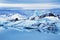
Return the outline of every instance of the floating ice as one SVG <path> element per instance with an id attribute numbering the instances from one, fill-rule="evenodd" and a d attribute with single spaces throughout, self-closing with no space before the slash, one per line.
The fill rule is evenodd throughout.
<path id="1" fill-rule="evenodd" d="M 42 15 L 42 18 L 41 15 L 40 16 L 31 16 L 29 19 L 26 16 L 21 15 L 17 13 L 16 14 L 13 14 L 9 16 L 8 15 L 6 16 L 6 15 L 2 15 L 0 16 L 0 27 L 2 30 L 4 27 L 5 29 L 13 29 L 13 30 L 17 30 L 17 31 L 38 31 L 38 32 L 46 32 L 46 33 L 58 33 L 60 31 L 60 19 L 57 16 L 55 17 L 55 16 L 51 16 L 50 14 L 49 15 L 46 15 L 44 14 Z M 34 18 L 33 20 L 30 19 Z M 45 16 L 43 17 L 43 15 L 45 15 Z M 50 15 L 50 16 L 49 15 Z M 36 20 L 37 19 L 37 20 Z"/>

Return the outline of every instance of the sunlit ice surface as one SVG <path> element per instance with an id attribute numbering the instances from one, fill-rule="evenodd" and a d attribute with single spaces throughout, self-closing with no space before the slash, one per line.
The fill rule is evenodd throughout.
<path id="1" fill-rule="evenodd" d="M 60 5 L 55 4 L 57 5 L 53 4 L 0 4 L 0 39 L 3 40 L 60 40 L 60 13 L 59 15 L 60 11 L 60 7 L 59 9 Z"/>

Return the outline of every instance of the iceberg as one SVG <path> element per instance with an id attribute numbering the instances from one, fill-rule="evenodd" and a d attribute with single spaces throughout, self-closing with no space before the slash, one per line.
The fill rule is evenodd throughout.
<path id="1" fill-rule="evenodd" d="M 38 31 L 38 32 L 46 32 L 46 33 L 58 33 L 60 31 L 60 25 L 59 24 L 60 24 L 60 20 L 59 17 L 51 13 L 45 14 L 39 16 L 35 14 L 35 15 L 33 14 L 31 17 L 28 18 L 26 16 L 21 15 L 17 13 L 16 14 L 11 14 L 10 16 L 7 15 L 7 16 L 6 15 L 4 16 L 4 15 L 3 16 L 2 15 L 0 17 L 1 20 L 0 20 L 0 27 L 3 27 L 1 29 L 5 28 L 5 31 L 6 29 L 13 29 L 13 30 L 17 30 L 17 31 L 32 31 L 33 29 L 34 31 Z M 34 15 L 34 16 L 33 15 Z"/>

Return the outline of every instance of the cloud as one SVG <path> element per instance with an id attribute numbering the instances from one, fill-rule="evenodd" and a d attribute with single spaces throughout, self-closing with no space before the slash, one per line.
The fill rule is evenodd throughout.
<path id="1" fill-rule="evenodd" d="M 0 7 L 17 7 L 25 9 L 49 9 L 56 8 L 60 8 L 60 4 L 8 4 L 0 3 Z"/>
<path id="2" fill-rule="evenodd" d="M 0 0 L 0 3 L 60 3 L 60 0 Z"/>

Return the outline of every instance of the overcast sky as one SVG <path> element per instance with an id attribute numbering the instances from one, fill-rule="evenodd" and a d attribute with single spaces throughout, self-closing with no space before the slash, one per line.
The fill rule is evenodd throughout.
<path id="1" fill-rule="evenodd" d="M 0 3 L 56 3 L 57 4 L 58 3 L 59 5 L 60 1 L 60 0 L 0 0 Z"/>
<path id="2" fill-rule="evenodd" d="M 40 9 L 38 8 L 42 9 L 40 8 L 44 9 L 49 8 L 47 9 L 51 8 L 49 9 L 54 8 L 60 8 L 60 0 L 0 0 L 0 7 L 22 7 L 26 9 L 30 9 L 35 8 Z"/>

